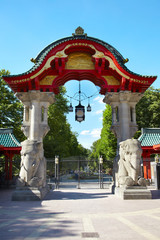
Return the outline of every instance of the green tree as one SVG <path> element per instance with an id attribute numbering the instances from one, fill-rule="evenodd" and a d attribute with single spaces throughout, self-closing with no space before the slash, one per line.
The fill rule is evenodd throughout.
<path id="1" fill-rule="evenodd" d="M 68 102 L 64 95 L 66 91 L 64 87 L 62 87 L 60 93 L 61 94 L 56 95 L 56 102 L 49 107 L 48 116 L 48 123 L 50 128 L 50 132 L 47 135 L 44 140 L 44 148 L 46 157 L 52 157 L 56 155 L 65 156 L 84 154 L 85 149 L 80 146 L 77 139 L 77 133 L 71 131 L 71 127 L 66 118 L 66 114 L 68 113 Z M 23 117 L 23 106 L 21 102 L 15 97 L 14 93 L 5 82 L 2 78 L 3 75 L 10 75 L 9 71 L 1 70 L 0 73 L 0 91 L 1 95 L 0 102 L 0 128 L 7 128 L 12 127 L 16 138 L 20 141 L 22 141 L 26 138 L 21 130 L 21 128 Z"/>
<path id="2" fill-rule="evenodd" d="M 156 89 L 152 87 L 150 87 L 144 94 L 144 95 L 136 106 L 136 115 L 138 127 L 138 132 L 135 134 L 135 138 L 137 138 L 140 136 L 141 132 L 141 128 L 159 128 L 160 126 L 160 89 Z"/>
<path id="3" fill-rule="evenodd" d="M 8 75 L 10 74 L 9 71 L 5 71 L 3 68 L 1 71 L 0 69 L 0 96 L 1 94 L 0 101 L 0 128 L 8 128 L 12 127 L 13 129 L 14 134 L 19 141 L 20 141 L 24 140 L 24 136 L 21 130 L 22 121 L 23 117 L 23 106 L 19 100 L 15 97 L 14 92 L 13 92 L 2 78 L 3 75 Z"/>
<path id="4" fill-rule="evenodd" d="M 107 104 L 106 107 L 106 108 L 103 113 L 103 125 L 101 133 L 101 140 L 99 145 L 100 147 L 100 153 L 104 158 L 107 162 L 108 167 L 111 167 L 113 162 L 113 159 L 116 155 L 117 144 L 117 140 L 116 138 L 110 129 L 111 129 L 112 121 L 112 111 L 111 106 Z"/>
<path id="5" fill-rule="evenodd" d="M 99 159 L 99 156 L 102 155 L 104 160 L 104 164 L 106 168 L 108 168 L 112 167 L 113 163 L 113 160 L 116 155 L 117 142 L 116 138 L 110 129 L 112 124 L 112 111 L 110 106 L 106 104 L 106 108 L 103 113 L 103 125 L 100 139 L 94 142 L 91 148 L 91 152 L 92 152 L 90 156 L 91 159 Z"/>
<path id="6" fill-rule="evenodd" d="M 71 127 L 69 123 L 67 121 L 66 115 L 68 112 L 68 104 L 67 106 L 68 101 L 64 96 L 64 95 L 66 91 L 64 87 L 61 87 L 60 94 L 56 95 L 56 101 L 54 104 L 50 105 L 48 113 L 48 121 L 50 129 L 49 133 L 48 133 L 44 139 L 44 148 L 45 156 L 48 158 L 54 158 L 55 155 L 59 155 L 60 157 L 64 157 L 80 155 L 84 154 L 84 148 L 79 145 L 77 138 L 77 133 L 71 131 Z"/>

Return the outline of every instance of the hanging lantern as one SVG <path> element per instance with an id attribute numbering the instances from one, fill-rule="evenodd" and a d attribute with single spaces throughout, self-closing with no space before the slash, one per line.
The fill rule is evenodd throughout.
<path id="1" fill-rule="evenodd" d="M 89 103 L 87 107 L 87 112 L 91 112 L 91 107 Z"/>
<path id="2" fill-rule="evenodd" d="M 80 105 L 82 104 L 80 102 L 79 105 L 78 104 L 75 108 L 75 120 L 79 122 L 81 122 L 85 120 L 85 110 L 84 106 Z"/>
<path id="3" fill-rule="evenodd" d="M 69 112 L 73 112 L 73 108 L 72 103 L 70 103 L 69 110 Z"/>

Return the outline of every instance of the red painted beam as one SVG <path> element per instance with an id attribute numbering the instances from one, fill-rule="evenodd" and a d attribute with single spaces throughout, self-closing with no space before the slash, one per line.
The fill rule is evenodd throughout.
<path id="1" fill-rule="evenodd" d="M 155 151 L 160 150 L 160 144 L 156 144 L 158 145 L 153 145 L 153 148 Z"/>

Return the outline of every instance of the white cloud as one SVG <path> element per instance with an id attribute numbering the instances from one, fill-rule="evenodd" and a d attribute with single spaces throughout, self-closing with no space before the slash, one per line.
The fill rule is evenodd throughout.
<path id="1" fill-rule="evenodd" d="M 100 138 L 101 130 L 101 128 L 97 128 L 90 131 L 91 130 L 84 130 L 79 134 L 82 135 L 86 135 L 90 136 L 94 138 Z"/>
<path id="2" fill-rule="evenodd" d="M 89 135 L 90 130 L 89 132 L 89 130 L 84 130 L 79 134 L 82 135 Z"/>
<path id="3" fill-rule="evenodd" d="M 94 113 L 97 115 L 102 114 L 103 110 L 101 109 L 102 110 L 98 110 Z"/>
<path id="4" fill-rule="evenodd" d="M 103 117 L 99 117 L 99 120 L 102 121 L 103 119 Z"/>
<path id="5" fill-rule="evenodd" d="M 92 137 L 96 138 L 100 138 L 101 130 L 101 128 L 95 128 L 97 129 L 93 129 L 90 134 Z"/>
<path id="6" fill-rule="evenodd" d="M 93 99 L 93 101 L 97 101 L 102 104 L 104 104 L 103 99 L 105 97 L 101 96 L 103 97 L 99 96 L 97 96 L 97 97 Z"/>

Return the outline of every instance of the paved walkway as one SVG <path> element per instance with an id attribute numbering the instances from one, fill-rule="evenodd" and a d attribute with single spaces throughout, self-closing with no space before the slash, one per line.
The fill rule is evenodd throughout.
<path id="1" fill-rule="evenodd" d="M 97 240 L 129 240 L 133 239 L 140 240 L 160 240 L 160 196 L 159 192 L 153 192 L 154 199 L 150 200 L 122 200 L 111 194 L 105 189 L 64 189 L 50 192 L 44 201 L 34 202 L 12 202 L 11 199 L 12 190 L 0 190 L 0 240 L 32 240 L 36 239 L 45 240 L 57 239 L 68 240 Z"/>

